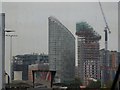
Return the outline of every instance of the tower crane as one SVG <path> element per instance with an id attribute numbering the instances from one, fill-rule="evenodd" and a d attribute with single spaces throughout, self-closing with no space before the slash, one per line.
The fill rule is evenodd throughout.
<path id="1" fill-rule="evenodd" d="M 101 11 L 105 24 L 105 30 L 104 28 L 105 36 L 105 58 L 104 62 L 102 66 L 105 68 L 105 67 L 109 67 L 109 63 L 107 51 L 108 49 L 108 31 L 110 35 L 111 32 L 108 25 L 105 15 L 103 11 L 102 6 L 99 0 L 99 4 Z M 101 84 L 102 88 L 104 84 L 105 86 L 107 79 L 107 78 L 109 75 L 109 70 L 102 69 L 101 72 L 102 70 L 101 75 Z"/>
<path id="2" fill-rule="evenodd" d="M 110 30 L 107 22 L 103 11 L 102 6 L 100 2 L 99 0 L 99 2 L 100 7 L 103 17 L 106 27 L 105 25 L 105 31 L 104 29 L 105 33 L 105 57 L 107 61 L 108 59 L 107 54 L 108 42 L 107 44 L 108 41 L 108 37 L 107 39 L 108 35 L 107 37 L 108 32 L 107 34 L 108 30 L 110 35 L 111 31 Z M 117 71 L 114 79 L 111 87 L 111 90 L 114 90 L 117 84 L 117 82 L 120 83 L 119 79 L 120 71 L 120 63 L 119 63 Z M 101 81 L 101 86 L 103 86 L 103 83 L 105 82 Z M 119 85 L 118 88 L 119 90 Z M 102 80 L 102 78 L 100 79 Z M 108 63 L 108 65 L 109 65 L 109 64 Z M 105 70 L 105 72 L 106 72 L 106 71 Z"/>
<path id="3" fill-rule="evenodd" d="M 105 24 L 105 31 L 104 29 L 105 33 L 105 50 L 109 49 L 108 48 L 108 42 L 107 44 L 108 40 L 108 32 L 107 34 L 108 30 L 110 35 L 111 32 L 109 28 L 108 24 L 106 20 L 105 15 L 103 11 L 101 3 L 99 2 L 100 7 L 102 14 Z"/>

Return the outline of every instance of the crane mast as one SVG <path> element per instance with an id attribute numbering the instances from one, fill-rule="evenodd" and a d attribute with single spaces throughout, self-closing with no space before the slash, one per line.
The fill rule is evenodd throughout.
<path id="1" fill-rule="evenodd" d="M 101 64 L 104 64 L 102 66 L 105 68 L 101 70 L 101 87 L 105 87 L 103 86 L 107 83 L 105 82 L 109 79 L 107 79 L 109 75 L 109 71 L 107 70 L 106 72 L 105 67 L 109 67 L 108 52 L 107 54 L 108 46 L 108 31 L 110 35 L 111 32 L 109 28 L 108 24 L 106 20 L 105 15 L 103 11 L 101 3 L 99 1 L 99 4 L 101 11 L 105 24 L 105 30 L 104 28 L 105 36 L 105 58 L 104 56 L 105 61 Z"/>

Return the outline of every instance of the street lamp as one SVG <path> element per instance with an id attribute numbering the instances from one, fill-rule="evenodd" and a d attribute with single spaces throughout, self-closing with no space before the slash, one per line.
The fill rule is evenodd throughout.
<path id="1" fill-rule="evenodd" d="M 12 65 L 13 67 L 12 62 L 13 64 L 12 59 L 12 39 L 13 37 L 17 37 L 17 35 L 7 35 L 5 36 L 10 37 L 10 81 L 12 81 Z"/>
<path id="2" fill-rule="evenodd" d="M 8 29 L 5 28 L 5 32 L 16 32 L 14 30 Z"/>
<path id="3" fill-rule="evenodd" d="M 4 33 L 5 27 L 5 13 L 0 13 L 0 90 L 5 88 L 5 83 L 4 85 L 5 82 L 4 75 L 5 61 L 4 62 L 5 58 L 5 31 Z"/>
<path id="4" fill-rule="evenodd" d="M 13 32 L 9 30 L 5 30 L 5 13 L 0 13 L 0 90 L 3 89 L 5 89 L 5 77 L 4 79 L 5 71 L 5 32 Z"/>

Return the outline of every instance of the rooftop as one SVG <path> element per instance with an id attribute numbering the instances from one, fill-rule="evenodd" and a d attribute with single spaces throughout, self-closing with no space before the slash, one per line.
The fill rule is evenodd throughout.
<path id="1" fill-rule="evenodd" d="M 98 33 L 94 31 L 93 27 L 92 27 L 86 22 L 80 22 L 76 23 L 76 35 L 80 37 L 83 37 L 88 39 L 89 37 L 89 39 L 100 40 L 101 38 L 101 37 Z"/>

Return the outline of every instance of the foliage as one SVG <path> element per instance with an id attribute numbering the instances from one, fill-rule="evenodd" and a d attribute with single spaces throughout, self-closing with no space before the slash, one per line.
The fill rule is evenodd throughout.
<path id="1" fill-rule="evenodd" d="M 95 81 L 97 82 L 93 81 L 92 81 L 88 84 L 87 88 L 100 88 L 101 87 L 101 83 L 100 80 Z"/>
<path id="2" fill-rule="evenodd" d="M 76 90 L 80 88 L 80 85 L 82 85 L 82 83 L 80 79 L 79 78 L 75 78 L 74 80 L 67 82 L 64 83 L 64 86 L 68 86 L 66 87 L 71 88 L 77 89 Z"/>
<path id="3" fill-rule="evenodd" d="M 107 81 L 106 86 L 107 88 L 111 88 L 113 81 L 109 80 L 111 81 Z"/>

